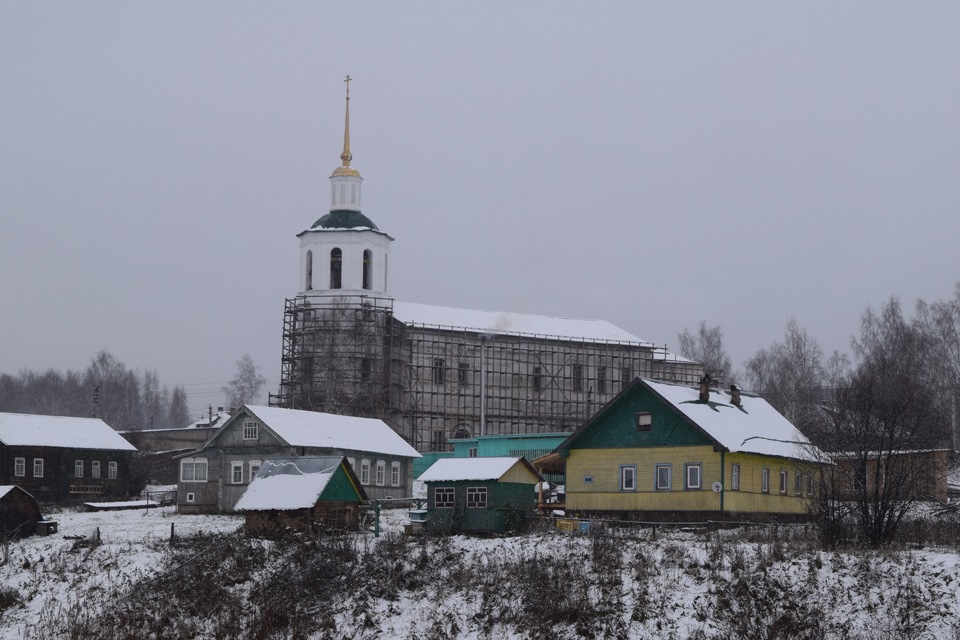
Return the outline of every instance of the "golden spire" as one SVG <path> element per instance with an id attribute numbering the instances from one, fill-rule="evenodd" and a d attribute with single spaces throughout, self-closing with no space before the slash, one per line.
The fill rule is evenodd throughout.
<path id="1" fill-rule="evenodd" d="M 350 151 L 349 120 L 349 83 L 352 79 L 348 74 L 344 81 L 346 84 L 346 100 L 345 123 L 344 140 L 343 151 L 340 157 L 344 167 L 349 167 L 352 159 L 352 155 Z"/>

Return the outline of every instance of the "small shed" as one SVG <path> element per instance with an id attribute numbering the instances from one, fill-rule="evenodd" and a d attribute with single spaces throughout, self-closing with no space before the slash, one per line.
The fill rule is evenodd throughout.
<path id="1" fill-rule="evenodd" d="M 30 493 L 15 485 L 0 486 L 0 534 L 4 539 L 25 537 L 34 534 L 38 523 L 43 520 L 39 506 L 36 500 Z"/>
<path id="2" fill-rule="evenodd" d="M 487 458 L 447 458 L 436 461 L 419 479 L 426 483 L 428 495 L 426 529 L 433 531 L 456 531 L 486 533 L 503 532 L 522 528 L 536 506 L 536 486 L 543 479 L 524 457 L 491 457 Z"/>
<path id="3" fill-rule="evenodd" d="M 313 532 L 357 530 L 359 523 L 359 506 L 367 497 L 359 481 L 345 457 L 291 457 L 265 460 L 234 508 L 245 515 L 245 529 L 248 534 L 274 536 L 292 530 Z"/>

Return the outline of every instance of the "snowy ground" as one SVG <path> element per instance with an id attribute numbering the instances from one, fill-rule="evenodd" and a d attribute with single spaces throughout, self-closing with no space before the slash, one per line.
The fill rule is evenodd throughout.
<path id="1" fill-rule="evenodd" d="M 484 638 L 547 637 L 699 638 L 748 637 L 759 628 L 785 627 L 789 633 L 775 637 L 899 639 L 903 637 L 960 639 L 960 556 L 956 549 L 930 548 L 882 552 L 860 551 L 826 552 L 809 543 L 788 538 L 760 538 L 743 531 L 704 533 L 693 531 L 663 532 L 654 542 L 645 531 L 615 531 L 606 539 L 544 531 L 522 536 L 478 538 L 463 536 L 405 542 L 396 535 L 406 522 L 406 509 L 384 510 L 381 525 L 383 547 L 368 533 L 354 535 L 361 554 L 384 559 L 380 580 L 391 584 L 330 606 L 328 626 L 311 637 Z M 47 638 L 56 621 L 96 615 L 101 609 L 129 599 L 138 586 L 165 569 L 172 524 L 175 536 L 236 532 L 243 520 L 235 516 L 185 516 L 166 508 L 103 512 L 65 511 L 47 514 L 60 524 L 57 535 L 32 537 L 10 545 L 7 560 L 0 568 L 0 587 L 15 591 L 23 604 L 0 609 L 0 640 Z M 241 603 L 269 576 L 263 566 L 232 587 Z M 266 566 L 277 561 L 270 543 L 259 543 L 267 553 Z M 194 638 L 212 637 L 200 620 Z M 396 553 L 405 554 L 406 567 L 398 566 Z M 100 546 L 88 546 L 99 529 Z M 376 564 L 367 564 L 365 571 L 379 571 Z"/>

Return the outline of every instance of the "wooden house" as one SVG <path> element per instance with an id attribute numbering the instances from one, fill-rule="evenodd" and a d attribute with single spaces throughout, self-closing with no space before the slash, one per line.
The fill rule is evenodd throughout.
<path id="1" fill-rule="evenodd" d="M 266 459 L 310 456 L 317 457 L 346 457 L 369 499 L 401 498 L 412 495 L 412 461 L 420 455 L 382 420 L 270 407 L 248 405 L 233 414 L 213 436 L 197 450 L 175 456 L 179 465 L 178 510 L 183 513 L 203 513 L 231 511 Z"/>
<path id="2" fill-rule="evenodd" d="M 100 419 L 54 416 L 0 413 L 0 485 L 17 485 L 38 499 L 57 501 L 73 499 L 88 499 L 95 496 L 126 496 L 129 491 L 129 477 L 130 459 L 136 448 Z"/>
<path id="3" fill-rule="evenodd" d="M 924 501 L 949 502 L 949 464 L 952 451 L 948 449 L 927 449 L 923 450 L 903 450 L 844 452 L 832 452 L 828 454 L 834 463 L 825 474 L 824 482 L 834 490 L 830 493 L 843 501 L 863 497 L 874 498 L 877 491 L 886 492 L 888 478 L 897 478 L 897 484 L 891 485 L 887 495 L 895 496 L 909 493 Z"/>
<path id="4" fill-rule="evenodd" d="M 798 519 L 807 516 L 820 480 L 817 461 L 827 459 L 806 437 L 761 397 L 742 393 L 735 387 L 721 392 L 702 383 L 701 388 L 637 379 L 566 439 L 554 453 L 566 463 L 566 510 L 575 515 L 657 520 L 750 519 Z"/>
<path id="5" fill-rule="evenodd" d="M 38 523 L 43 520 L 39 506 L 35 498 L 18 486 L 12 485 L 0 486 L 0 538 L 5 539 L 25 537 L 31 535 L 35 532 Z"/>
<path id="6" fill-rule="evenodd" d="M 543 479 L 523 457 L 491 457 L 487 458 L 447 458 L 438 460 L 419 478 L 426 483 L 428 500 L 425 528 L 432 531 L 475 532 L 481 533 L 500 532 L 521 528 L 536 506 L 536 485 Z"/>
<path id="7" fill-rule="evenodd" d="M 291 530 L 312 532 L 357 530 L 359 521 L 359 506 L 368 498 L 345 457 L 295 457 L 264 460 L 253 480 L 235 505 L 235 510 L 245 514 L 245 529 L 248 534 L 274 536 Z"/>

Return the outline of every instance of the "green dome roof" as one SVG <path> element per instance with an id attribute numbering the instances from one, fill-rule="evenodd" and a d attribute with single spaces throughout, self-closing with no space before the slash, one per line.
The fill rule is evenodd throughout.
<path id="1" fill-rule="evenodd" d="M 358 211 L 346 210 L 334 210 L 322 217 L 313 224 L 311 229 L 343 229 L 366 228 L 379 231 L 378 227 L 367 217 Z"/>

